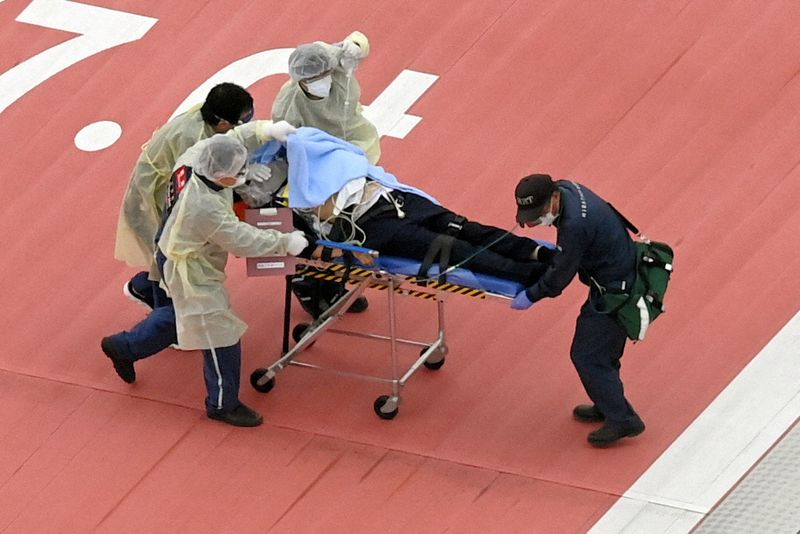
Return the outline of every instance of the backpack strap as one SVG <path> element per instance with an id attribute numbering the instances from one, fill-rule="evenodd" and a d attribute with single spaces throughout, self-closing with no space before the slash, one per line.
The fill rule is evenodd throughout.
<path id="1" fill-rule="evenodd" d="M 607 204 L 612 210 L 623 222 L 628 230 L 629 230 L 636 235 L 639 235 L 639 229 L 634 225 L 609 202 Z"/>

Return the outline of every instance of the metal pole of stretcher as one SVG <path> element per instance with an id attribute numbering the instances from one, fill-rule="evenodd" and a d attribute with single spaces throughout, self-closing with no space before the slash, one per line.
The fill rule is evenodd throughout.
<path id="1" fill-rule="evenodd" d="M 397 408 L 399 401 L 400 387 L 398 377 L 397 345 L 396 334 L 396 314 L 395 291 L 395 283 L 393 277 L 389 277 L 389 285 L 388 289 L 389 303 L 391 359 L 392 371 L 392 396 L 387 401 L 382 410 L 387 412 Z"/>

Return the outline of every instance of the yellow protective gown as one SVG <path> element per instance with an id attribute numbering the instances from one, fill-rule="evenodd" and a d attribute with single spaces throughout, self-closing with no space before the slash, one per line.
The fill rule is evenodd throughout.
<path id="1" fill-rule="evenodd" d="M 158 246 L 167 258 L 164 267 L 164 281 L 172 298 L 175 311 L 178 343 L 184 349 L 207 349 L 234 345 L 245 332 L 247 325 L 233 313 L 224 284 L 226 277 L 224 272 L 229 252 L 244 257 L 275 255 L 286 255 L 289 235 L 274 230 L 260 229 L 240 221 L 232 210 L 232 192 L 228 187 L 216 192 L 194 175 L 186 185 L 167 220 Z"/>
<path id="2" fill-rule="evenodd" d="M 203 104 L 198 104 L 185 113 L 179 115 L 157 130 L 145 145 L 133 171 L 122 204 L 118 220 L 115 250 L 115 258 L 135 267 L 150 269 L 150 278 L 157 281 L 158 273 L 154 258 L 155 247 L 154 238 L 161 222 L 170 177 L 178 158 L 198 141 L 215 135 L 213 128 L 203 121 L 200 110 Z M 255 121 L 232 129 L 228 133 L 241 141 L 248 150 L 254 150 L 271 138 L 264 133 L 264 126 L 272 121 Z"/>
<path id="3" fill-rule="evenodd" d="M 178 116 L 154 132 L 151 138 L 142 148 L 142 152 L 131 175 L 128 188 L 123 199 L 118 221 L 115 251 L 115 258 L 126 262 L 129 266 L 152 268 L 154 261 L 154 239 L 160 223 L 166 197 L 166 192 L 171 174 L 177 158 L 187 149 L 198 141 L 209 137 L 214 134 L 213 128 L 203 121 L 200 111 L 202 104 L 198 104 L 185 113 Z"/>
<path id="4" fill-rule="evenodd" d="M 352 143 L 364 150 L 370 163 L 377 163 L 381 154 L 379 136 L 376 127 L 365 117 L 360 103 L 361 91 L 360 85 L 354 74 L 349 75 L 338 62 L 332 73 L 332 84 L 330 93 L 325 99 L 313 100 L 306 95 L 297 82 L 290 80 L 282 86 L 273 104 L 272 117 L 274 121 L 285 120 L 296 127 L 314 127 Z M 350 34 L 346 39 L 358 44 L 362 52 L 361 60 L 369 54 L 369 42 L 366 36 L 357 31 Z M 338 47 L 322 42 L 316 42 L 334 53 Z"/>

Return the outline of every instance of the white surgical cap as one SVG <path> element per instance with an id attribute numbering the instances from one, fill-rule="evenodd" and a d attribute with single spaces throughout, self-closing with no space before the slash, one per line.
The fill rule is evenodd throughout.
<path id="1" fill-rule="evenodd" d="M 293 80 L 298 81 L 316 76 L 335 67 L 336 63 L 336 59 L 323 45 L 316 43 L 299 45 L 290 55 L 288 64 L 289 68 L 289 73 Z"/>
<path id="2" fill-rule="evenodd" d="M 195 157 L 193 164 L 194 171 L 209 179 L 216 180 L 220 178 L 236 176 L 244 168 L 247 158 L 247 151 L 243 144 L 233 137 L 221 134 L 217 134 L 197 144 L 202 143 Z"/>

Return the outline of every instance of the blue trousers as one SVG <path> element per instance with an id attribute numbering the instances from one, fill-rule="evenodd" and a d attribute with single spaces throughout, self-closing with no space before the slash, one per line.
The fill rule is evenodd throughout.
<path id="1" fill-rule="evenodd" d="M 154 300 L 154 307 L 148 316 L 129 330 L 110 336 L 121 358 L 134 361 L 149 357 L 177 343 L 176 321 L 173 303 L 163 290 L 151 281 L 144 278 L 151 286 L 155 285 L 155 289 L 146 287 L 139 273 L 136 277 L 142 289 L 151 289 Z M 235 409 L 240 403 L 238 396 L 240 385 L 241 359 L 241 346 L 239 342 L 232 346 L 203 350 L 204 358 L 204 378 L 207 390 L 206 407 L 208 411 L 229 411 Z M 159 252 L 158 257 L 159 269 L 162 269 L 165 258 Z"/>
<path id="2" fill-rule="evenodd" d="M 624 425 L 638 419 L 638 416 L 624 396 L 624 387 L 620 375 L 621 359 L 627 338 L 624 328 L 614 317 L 597 311 L 592 301 L 588 299 L 582 307 L 576 322 L 576 328 L 571 349 L 571 358 L 588 396 L 611 425 Z"/>
<path id="3" fill-rule="evenodd" d="M 239 341 L 233 346 L 203 350 L 204 360 L 204 377 L 207 390 L 206 407 L 208 412 L 226 412 L 235 409 L 240 403 L 238 396 L 240 385 L 241 363 L 241 343 Z"/>
<path id="4" fill-rule="evenodd" d="M 112 336 L 113 342 L 124 358 L 134 361 L 151 356 L 177 343 L 176 322 L 174 309 L 172 301 L 158 283 L 147 279 L 148 272 L 140 272 L 131 279 L 132 288 L 141 295 L 152 295 L 152 310 L 148 316 L 128 331 L 124 331 Z M 160 254 L 158 259 L 159 269 L 163 266 L 164 257 Z"/>
<path id="5" fill-rule="evenodd" d="M 149 272 L 143 271 L 138 273 L 131 278 L 130 283 L 132 290 L 137 294 L 142 296 L 151 308 L 155 308 L 158 302 L 165 302 L 169 300 L 164 290 L 160 287 L 159 283 L 149 279 Z"/>

